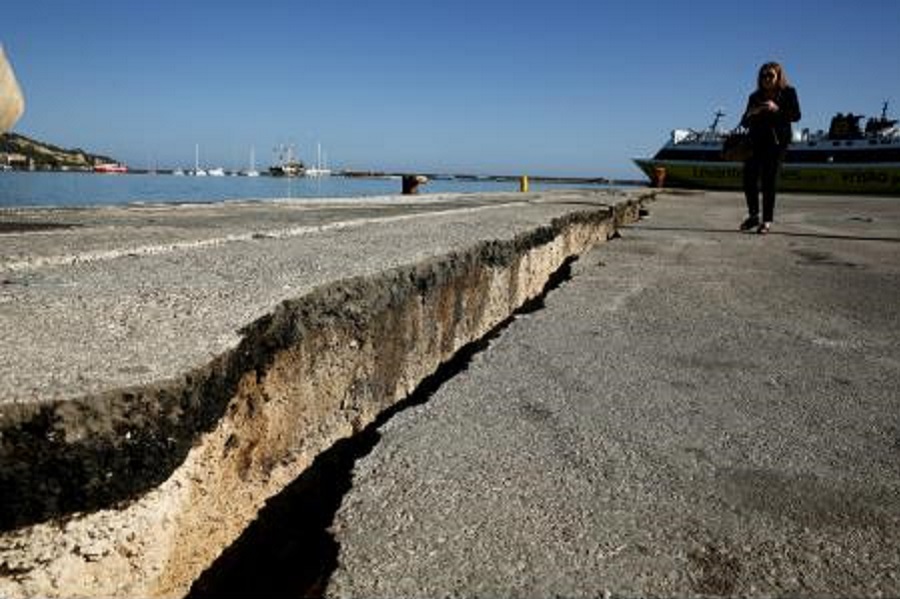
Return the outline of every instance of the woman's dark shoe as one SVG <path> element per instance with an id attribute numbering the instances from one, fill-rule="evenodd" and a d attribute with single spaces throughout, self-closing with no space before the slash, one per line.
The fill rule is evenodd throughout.
<path id="1" fill-rule="evenodd" d="M 748 231 L 761 225 L 757 216 L 750 216 L 740 224 L 739 231 Z"/>
<path id="2" fill-rule="evenodd" d="M 757 233 L 761 235 L 768 234 L 770 230 L 771 224 L 772 223 L 766 222 L 762 223 L 757 229 Z"/>

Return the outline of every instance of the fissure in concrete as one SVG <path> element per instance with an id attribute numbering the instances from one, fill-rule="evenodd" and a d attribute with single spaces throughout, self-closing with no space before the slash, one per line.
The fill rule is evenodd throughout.
<path id="1" fill-rule="evenodd" d="M 455 355 L 422 381 L 409 396 L 387 409 L 355 436 L 340 440 L 313 460 L 313 464 L 279 494 L 268 500 L 256 519 L 232 545 L 193 583 L 188 599 L 202 599 L 228 596 L 279 597 L 314 597 L 323 595 L 331 574 L 336 567 L 339 547 L 329 529 L 345 495 L 352 485 L 352 473 L 356 462 L 369 454 L 380 441 L 382 426 L 398 414 L 410 408 L 427 403 L 443 384 L 467 369 L 472 359 L 487 348 L 520 315 L 543 309 L 546 296 L 570 279 L 572 265 L 578 258 L 570 257 L 549 279 L 540 295 L 531 299 L 483 337 L 464 346 Z"/>
<path id="2" fill-rule="evenodd" d="M 617 225 L 637 218 L 638 200 L 607 209 L 577 212 L 510 240 L 483 243 L 471 249 L 368 277 L 339 281 L 284 304 L 244 329 L 240 346 L 178 380 L 150 387 L 126 389 L 66 402 L 17 405 L 3 411 L 0 434 L 0 596 L 183 596 L 197 577 L 244 532 L 268 499 L 286 489 L 334 442 L 358 434 L 468 344 L 483 337 L 528 300 L 540 294 L 549 276 L 568 260 L 611 236 Z"/>

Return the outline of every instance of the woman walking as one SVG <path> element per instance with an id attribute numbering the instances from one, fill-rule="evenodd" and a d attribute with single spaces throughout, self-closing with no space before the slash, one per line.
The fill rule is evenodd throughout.
<path id="1" fill-rule="evenodd" d="M 792 135 L 791 123 L 800 120 L 801 114 L 796 90 L 790 86 L 782 66 L 776 62 L 767 62 L 758 71 L 757 88 L 749 97 L 746 110 L 740 124 L 748 129 L 754 153 L 744 164 L 743 185 L 749 216 L 740 224 L 740 231 L 755 229 L 761 234 L 768 233 L 774 218 L 776 178 Z M 762 191 L 762 221 L 759 212 L 759 198 Z"/>

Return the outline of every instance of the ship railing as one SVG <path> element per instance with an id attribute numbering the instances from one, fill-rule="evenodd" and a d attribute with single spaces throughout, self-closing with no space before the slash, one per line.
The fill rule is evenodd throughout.
<path id="1" fill-rule="evenodd" d="M 715 131 L 708 130 L 698 131 L 691 129 L 677 129 L 672 131 L 671 136 L 671 143 L 674 145 L 703 143 L 719 143 L 725 138 L 725 133 L 717 130 Z"/>

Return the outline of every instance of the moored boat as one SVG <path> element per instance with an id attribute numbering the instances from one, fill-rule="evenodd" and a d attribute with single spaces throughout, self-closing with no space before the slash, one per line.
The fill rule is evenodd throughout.
<path id="1" fill-rule="evenodd" d="M 317 156 L 316 165 L 313 167 L 306 168 L 304 174 L 308 177 L 317 177 L 330 176 L 332 171 L 327 166 L 327 156 L 323 162 L 323 154 L 321 148 L 321 144 L 317 144 Z"/>
<path id="2" fill-rule="evenodd" d="M 779 189 L 787 191 L 900 194 L 900 131 L 897 120 L 887 118 L 887 105 L 885 101 L 881 116 L 869 118 L 864 128 L 860 127 L 861 115 L 839 113 L 833 117 L 828 131 L 811 132 L 807 128 L 796 134 L 788 147 L 779 180 Z M 722 114 L 718 111 L 712 125 L 703 131 L 674 130 L 670 139 L 651 159 L 634 159 L 636 163 L 651 180 L 664 186 L 706 189 L 741 189 L 743 169 L 741 162 L 729 162 L 722 158 L 722 145 L 727 132 L 717 127 Z"/>
<path id="3" fill-rule="evenodd" d="M 242 176 L 251 177 L 258 177 L 260 173 L 256 170 L 255 163 L 255 148 L 251 147 L 250 154 L 250 164 L 249 169 L 242 170 L 238 174 Z"/>
<path id="4" fill-rule="evenodd" d="M 278 164 L 269 167 L 269 171 L 272 176 L 296 177 L 305 175 L 306 168 L 303 162 L 294 158 L 294 146 L 281 144 L 275 150 L 278 154 Z"/>
<path id="5" fill-rule="evenodd" d="M 99 173 L 126 173 L 128 170 L 127 166 L 117 163 L 102 163 L 94 165 L 93 171 Z"/>
<path id="6" fill-rule="evenodd" d="M 276 176 L 297 177 L 305 175 L 305 168 L 302 162 L 296 161 L 292 161 L 269 167 L 269 171 L 272 176 Z"/>

